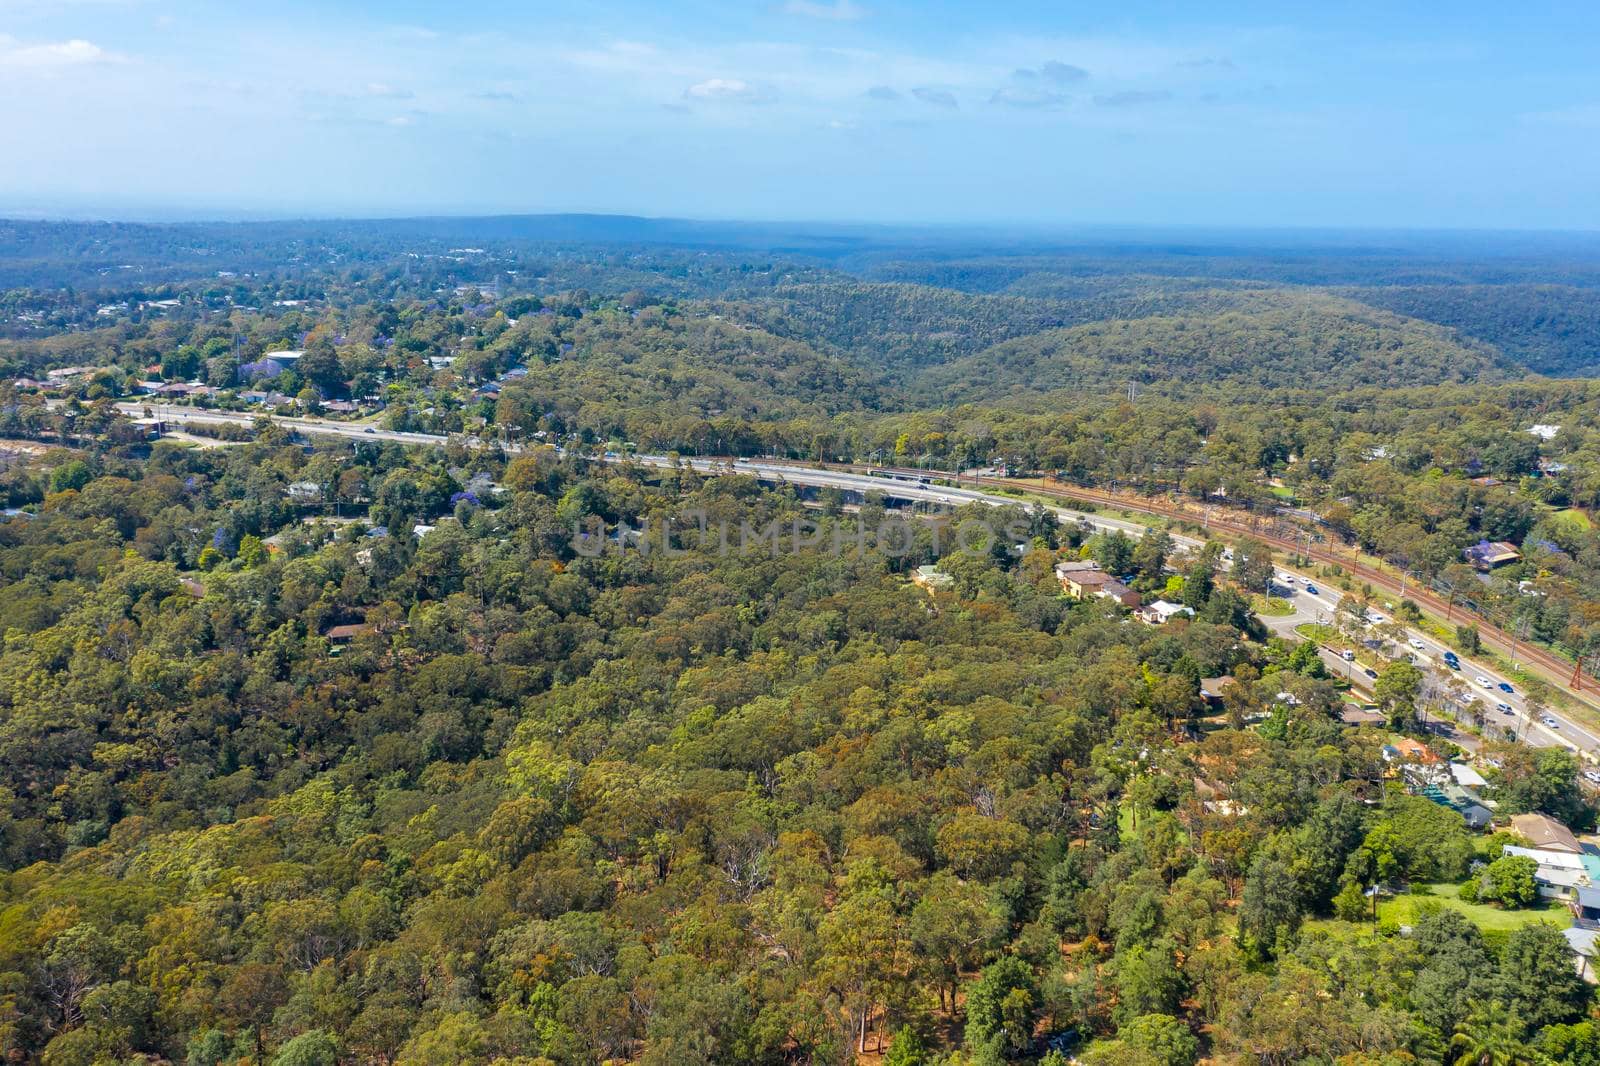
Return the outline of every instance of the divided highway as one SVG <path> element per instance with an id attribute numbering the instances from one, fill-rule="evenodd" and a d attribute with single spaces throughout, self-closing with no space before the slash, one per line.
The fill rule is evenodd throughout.
<path id="1" fill-rule="evenodd" d="M 679 458 L 655 455 L 635 455 L 622 458 L 607 455 L 603 461 L 629 461 L 667 469 L 681 463 L 707 475 L 738 473 L 780 483 L 877 493 L 896 499 L 949 506 L 976 504 L 995 506 L 1015 505 L 1017 498 L 978 490 L 931 483 L 922 472 L 894 470 L 882 476 L 852 471 L 761 461 Z M 1529 721 L 1526 698 L 1505 678 L 1484 663 L 1461 658 L 1459 672 L 1482 706 L 1490 728 L 1515 728 L 1518 735 L 1534 745 L 1563 745 L 1594 759 L 1600 755 L 1600 738 L 1558 713 L 1546 710 L 1539 721 Z M 1301 623 L 1332 620 L 1340 598 L 1339 591 L 1316 585 L 1316 578 L 1278 567 L 1278 593 L 1296 607 L 1293 615 L 1262 618 L 1269 628 L 1280 635 L 1291 635 Z M 274 423 L 303 434 L 417 445 L 443 445 L 450 439 L 446 436 L 393 430 L 316 418 L 269 416 Z M 138 419 L 149 409 L 165 422 L 181 425 L 254 425 L 262 416 L 153 404 L 119 403 L 119 411 Z M 1407 628 L 1405 633 L 1419 665 L 1437 685 L 1456 672 L 1445 663 L 1446 647 L 1427 633 Z M 1098 529 L 1141 534 L 1146 527 L 1134 522 L 1057 506 L 1049 507 L 1060 522 L 1086 522 Z M 1344 669 L 1369 690 L 1371 678 L 1355 676 L 1361 669 L 1325 652 L 1332 669 Z M 1174 543 L 1191 549 L 1201 545 L 1201 540 L 1173 532 Z M 1017 482 L 1014 487 L 1037 493 L 1039 487 Z M 1510 715 L 1497 710 L 1497 703 L 1511 707 Z M 1118 500 L 1107 499 L 1107 504 L 1126 506 Z M 523 450 L 514 445 L 506 450 L 514 453 Z"/>

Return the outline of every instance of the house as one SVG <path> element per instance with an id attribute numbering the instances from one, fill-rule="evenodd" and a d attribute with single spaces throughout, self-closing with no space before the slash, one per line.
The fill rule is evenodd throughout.
<path id="1" fill-rule="evenodd" d="M 1556 437 L 1562 426 L 1554 424 L 1534 424 L 1527 429 L 1528 433 L 1548 442 Z"/>
<path id="2" fill-rule="evenodd" d="M 1094 560 L 1080 559 L 1069 559 L 1057 563 L 1055 567 L 1055 573 L 1064 590 L 1067 590 L 1067 584 L 1068 576 L 1075 573 L 1083 572 L 1100 571 L 1100 564 Z"/>
<path id="3" fill-rule="evenodd" d="M 1193 609 L 1183 605 L 1171 603 L 1161 600 L 1139 607 L 1138 616 L 1142 622 L 1152 625 L 1162 625 L 1179 616 L 1193 617 L 1195 613 Z"/>
<path id="4" fill-rule="evenodd" d="M 1109 581 L 1095 594 L 1099 597 L 1109 599 L 1128 609 L 1137 609 L 1140 605 L 1140 595 L 1121 582 L 1114 579 Z"/>
<path id="5" fill-rule="evenodd" d="M 1464 555 L 1468 562 L 1479 570 L 1486 571 L 1520 560 L 1522 556 L 1514 544 L 1504 541 L 1481 541 L 1464 550 Z"/>
<path id="6" fill-rule="evenodd" d="M 934 563 L 918 566 L 911 576 L 912 583 L 930 592 L 937 590 L 947 589 L 953 585 L 954 580 L 952 576 L 941 572 Z"/>
<path id="7" fill-rule="evenodd" d="M 333 626 L 324 631 L 323 635 L 330 643 L 341 644 L 347 643 L 359 636 L 373 631 L 373 626 L 365 622 L 352 624 L 342 624 Z"/>
<path id="8" fill-rule="evenodd" d="M 1579 886 L 1576 900 L 1575 917 L 1582 920 L 1593 923 L 1600 928 L 1600 887 L 1590 886 Z"/>
<path id="9" fill-rule="evenodd" d="M 1490 806 L 1472 790 L 1457 784 L 1447 782 L 1422 788 L 1421 794 L 1439 804 L 1450 808 L 1460 813 L 1470 829 L 1479 830 L 1488 828 L 1493 820 L 1493 812 Z"/>
<path id="10" fill-rule="evenodd" d="M 1511 829 L 1528 840 L 1534 849 L 1578 855 L 1584 854 L 1582 846 L 1570 829 L 1554 819 L 1540 813 L 1528 813 L 1511 816 Z"/>
<path id="11" fill-rule="evenodd" d="M 1481 788 L 1488 784 L 1487 780 L 1472 767 L 1464 763 L 1452 761 L 1449 766 L 1452 778 L 1457 785 L 1467 788 Z"/>
<path id="12" fill-rule="evenodd" d="M 277 366 L 280 371 L 292 369 L 304 355 L 303 350 L 278 350 L 264 353 L 258 362 L 270 362 Z"/>
<path id="13" fill-rule="evenodd" d="M 1346 702 L 1342 708 L 1340 714 L 1341 721 L 1346 725 L 1357 726 L 1383 726 L 1387 721 L 1387 717 L 1380 711 L 1374 708 Z"/>
<path id="14" fill-rule="evenodd" d="M 1236 680 L 1230 675 L 1222 675 L 1214 678 L 1202 678 L 1200 695 L 1208 706 L 1221 708 L 1225 701 L 1225 686 L 1236 684 Z"/>
<path id="15" fill-rule="evenodd" d="M 1196 775 L 1193 779 L 1193 784 L 1196 798 L 1208 813 L 1230 816 L 1240 816 L 1248 813 L 1248 808 L 1232 800 L 1226 786 Z"/>
<path id="16" fill-rule="evenodd" d="M 1575 925 L 1561 931 L 1575 957 L 1574 964 L 1582 978 L 1590 984 L 1596 984 L 1596 976 L 1591 970 L 1590 960 L 1600 953 L 1597 942 L 1600 938 L 1600 930 Z"/>
<path id="17" fill-rule="evenodd" d="M 1068 572 L 1065 581 L 1066 590 L 1073 598 L 1081 600 L 1093 597 L 1109 599 L 1124 607 L 1136 609 L 1140 602 L 1138 594 L 1110 575 L 1097 569 Z"/>
<path id="18" fill-rule="evenodd" d="M 1535 879 L 1540 896 L 1564 900 L 1576 905 L 1579 901 L 1578 888 L 1593 885 L 1592 874 L 1600 871 L 1592 871 L 1585 857 L 1560 851 L 1504 845 L 1501 855 L 1527 857 L 1536 861 Z M 1591 862 L 1600 863 L 1600 859 L 1591 858 Z"/>
<path id="19" fill-rule="evenodd" d="M 312 481 L 295 481 L 288 486 L 288 495 L 291 500 L 302 503 L 314 503 L 320 501 L 322 494 L 321 486 L 317 483 Z"/>
<path id="20" fill-rule="evenodd" d="M 1436 766 L 1444 761 L 1425 744 L 1408 737 L 1396 737 L 1381 750 L 1386 761 L 1418 763 L 1427 766 Z"/>

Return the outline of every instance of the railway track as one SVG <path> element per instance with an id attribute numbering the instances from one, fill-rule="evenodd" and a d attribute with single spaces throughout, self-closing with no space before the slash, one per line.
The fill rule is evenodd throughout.
<path id="1" fill-rule="evenodd" d="M 1478 627 L 1482 641 L 1497 650 L 1539 667 L 1549 681 L 1595 705 L 1589 691 L 1597 686 L 1596 680 L 1575 669 L 1574 664 L 1533 643 L 1516 639 L 1494 624 L 1447 601 L 1427 587 L 1414 584 L 1405 587 L 1391 575 L 1371 567 L 1345 553 L 1287 536 L 1228 514 L 1201 515 L 1144 498 L 1132 498 L 1100 490 L 1056 484 L 1042 484 L 1014 479 L 977 477 L 978 483 L 1146 513 L 1257 539 L 1268 545 L 1338 566 L 1354 576 L 1398 597 L 1402 596 L 1449 620 L 1457 617 L 1470 618 Z"/>
<path id="2" fill-rule="evenodd" d="M 925 469 L 881 466 L 873 468 L 854 464 L 815 464 L 833 469 L 917 478 L 933 478 L 962 484 L 1027 492 L 1073 502 L 1083 502 L 1166 518 L 1229 534 L 1251 537 L 1278 549 L 1306 556 L 1316 561 L 1337 566 L 1358 579 L 1399 598 L 1407 598 L 1448 621 L 1458 618 L 1469 619 L 1478 627 L 1482 643 L 1527 665 L 1556 688 L 1570 693 L 1594 709 L 1600 709 L 1596 695 L 1600 682 L 1575 667 L 1574 663 L 1537 644 L 1515 638 L 1491 622 L 1444 599 L 1425 586 L 1404 584 L 1393 576 L 1361 562 L 1353 553 L 1345 553 L 1301 538 L 1287 537 L 1258 519 L 1244 519 L 1232 513 L 1211 510 L 1196 512 L 1150 499 L 1050 481 L 1036 481 L 981 475 L 955 476 Z"/>

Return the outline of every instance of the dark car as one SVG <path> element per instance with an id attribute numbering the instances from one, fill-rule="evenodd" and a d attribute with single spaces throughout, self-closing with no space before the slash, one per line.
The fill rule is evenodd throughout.
<path id="1" fill-rule="evenodd" d="M 1498 683 L 1498 688 L 1502 691 L 1508 694 L 1514 694 L 1514 687 L 1509 683 L 1502 681 Z"/>
<path id="2" fill-rule="evenodd" d="M 1369 667 L 1364 667 L 1363 670 L 1364 674 L 1370 678 L 1376 679 L 1379 676 L 1377 671 Z"/>

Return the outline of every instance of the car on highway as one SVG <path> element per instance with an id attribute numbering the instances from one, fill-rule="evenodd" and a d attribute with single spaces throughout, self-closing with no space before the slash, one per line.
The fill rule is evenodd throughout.
<path id="1" fill-rule="evenodd" d="M 1339 652 L 1341 659 L 1347 662 L 1353 662 L 1355 658 L 1355 653 L 1351 650 L 1347 649 Z"/>
<path id="2" fill-rule="evenodd" d="M 1514 687 L 1509 683 L 1502 681 L 1499 682 L 1497 687 L 1503 692 L 1510 694 L 1514 694 Z"/>
<path id="3" fill-rule="evenodd" d="M 1459 671 L 1461 667 L 1458 659 L 1447 657 L 1443 660 L 1449 668 L 1453 670 Z"/>
<path id="4" fill-rule="evenodd" d="M 366 427 L 361 431 L 365 434 L 375 434 L 375 428 L 368 426 L 370 427 Z"/>
<path id="5" fill-rule="evenodd" d="M 1515 713 L 1512 707 L 1508 704 L 1503 702 L 1496 703 L 1496 710 L 1505 715 L 1512 715 Z"/>
<path id="6" fill-rule="evenodd" d="M 1408 642 L 1411 647 L 1420 651 L 1425 649 L 1425 645 L 1423 641 L 1417 638 L 1411 638 Z"/>
<path id="7" fill-rule="evenodd" d="M 1490 679 L 1482 675 L 1477 675 L 1474 679 L 1474 683 L 1480 687 L 1486 689 L 1490 689 L 1492 686 Z"/>
<path id="8" fill-rule="evenodd" d="M 1547 728 L 1554 730 L 1560 728 L 1560 722 L 1552 716 L 1547 715 L 1541 719 L 1541 723 Z"/>
<path id="9" fill-rule="evenodd" d="M 1379 675 L 1377 671 L 1369 667 L 1363 667 L 1363 672 L 1368 678 L 1376 679 Z"/>
<path id="10" fill-rule="evenodd" d="M 1591 783 L 1596 784 L 1600 784 L 1600 771 L 1592 770 L 1583 771 L 1583 777 Z"/>
<path id="11" fill-rule="evenodd" d="M 1314 595 L 1318 594 L 1318 589 L 1314 584 L 1307 582 L 1305 586 L 1305 590 L 1307 594 Z"/>

